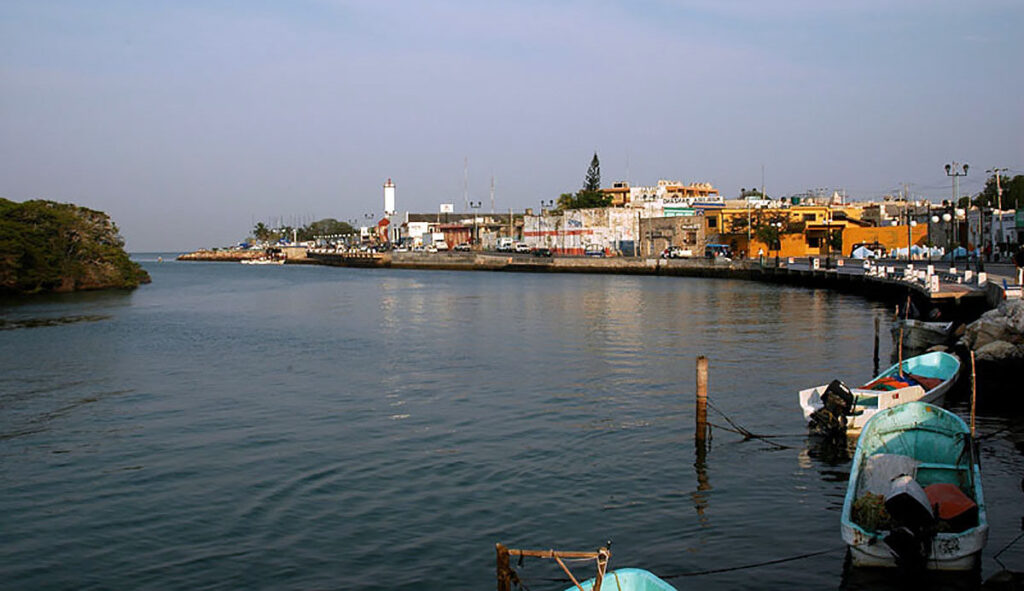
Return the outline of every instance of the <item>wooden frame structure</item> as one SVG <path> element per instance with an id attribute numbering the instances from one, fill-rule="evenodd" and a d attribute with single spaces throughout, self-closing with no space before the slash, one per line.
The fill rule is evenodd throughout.
<path id="1" fill-rule="evenodd" d="M 497 591 L 511 591 L 512 582 L 519 580 L 510 566 L 510 556 L 546 558 L 554 559 L 568 576 L 577 589 L 583 591 L 583 588 L 562 559 L 588 559 L 595 560 L 597 564 L 597 574 L 592 591 L 600 591 L 603 580 L 611 554 L 609 548 L 603 547 L 594 552 L 510 549 L 500 543 L 496 543 L 496 561 Z"/>

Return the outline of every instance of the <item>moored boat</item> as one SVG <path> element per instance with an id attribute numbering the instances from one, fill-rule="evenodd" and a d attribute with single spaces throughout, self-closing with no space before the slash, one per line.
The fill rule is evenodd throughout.
<path id="1" fill-rule="evenodd" d="M 911 401 L 920 401 L 942 405 L 945 396 L 955 383 L 961 364 L 956 356 L 943 352 L 931 352 L 903 360 L 889 368 L 861 387 L 850 389 L 837 380 L 829 384 L 799 391 L 799 401 L 804 415 L 812 429 L 824 432 L 846 431 L 849 435 L 858 433 L 873 415 L 882 410 Z"/>
<path id="2" fill-rule="evenodd" d="M 878 412 L 865 426 L 858 441 L 841 516 L 841 536 L 849 548 L 853 566 L 889 567 L 901 564 L 937 570 L 969 570 L 977 565 L 989 534 L 979 466 L 970 430 L 960 417 L 939 407 L 921 402 L 910 402 Z"/>
<path id="3" fill-rule="evenodd" d="M 285 263 L 284 259 L 268 258 L 258 258 L 256 259 L 245 259 L 241 260 L 241 264 L 258 265 L 281 265 Z"/>
<path id="4" fill-rule="evenodd" d="M 901 335 L 903 347 L 916 351 L 922 351 L 936 345 L 943 345 L 948 343 L 953 332 L 954 322 L 935 322 L 912 319 L 899 319 L 892 327 L 893 340 L 898 343 Z"/>

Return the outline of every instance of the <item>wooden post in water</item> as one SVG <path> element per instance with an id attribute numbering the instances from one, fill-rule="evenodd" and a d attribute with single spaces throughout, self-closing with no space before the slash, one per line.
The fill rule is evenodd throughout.
<path id="1" fill-rule="evenodd" d="M 902 344 L 903 346 L 903 330 L 902 326 L 899 330 L 898 339 L 898 374 L 902 379 L 903 375 L 903 369 L 902 365 L 903 359 Z"/>
<path id="2" fill-rule="evenodd" d="M 707 427 L 707 414 L 708 394 L 707 390 L 708 382 L 708 362 L 706 357 L 702 355 L 697 357 L 696 362 L 696 439 L 701 442 L 706 439 Z"/>
<path id="3" fill-rule="evenodd" d="M 975 436 L 976 396 L 976 383 L 975 360 L 975 355 L 973 350 L 970 351 L 971 367 L 971 400 L 970 421 L 970 425 L 972 440 Z"/>
<path id="4" fill-rule="evenodd" d="M 880 320 L 879 316 L 876 314 L 874 318 L 874 337 L 873 360 L 873 366 L 874 370 L 872 374 L 873 376 L 878 374 L 879 368 L 879 342 Z"/>
<path id="5" fill-rule="evenodd" d="M 500 543 L 496 543 L 496 563 L 497 591 L 511 591 L 511 576 L 509 554 L 508 548 Z"/>

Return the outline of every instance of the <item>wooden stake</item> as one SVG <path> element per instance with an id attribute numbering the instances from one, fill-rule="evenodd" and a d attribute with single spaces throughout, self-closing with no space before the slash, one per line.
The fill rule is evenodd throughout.
<path id="1" fill-rule="evenodd" d="M 973 350 L 970 351 L 971 367 L 971 406 L 970 421 L 971 435 L 973 440 L 975 434 L 976 399 L 976 383 L 975 360 L 975 354 Z"/>
<path id="2" fill-rule="evenodd" d="M 901 327 L 899 331 L 898 350 L 898 372 L 901 379 L 903 376 L 903 369 L 902 365 L 903 357 L 902 351 L 903 335 L 903 328 Z"/>
<path id="3" fill-rule="evenodd" d="M 873 361 L 873 376 L 878 374 L 879 368 L 879 343 L 880 319 L 877 313 L 874 318 L 874 338 Z"/>
<path id="4" fill-rule="evenodd" d="M 497 556 L 496 561 L 497 591 L 511 591 L 511 574 L 508 548 L 500 543 L 496 543 L 496 552 Z"/>
<path id="5" fill-rule="evenodd" d="M 696 362 L 696 439 L 703 442 L 706 438 L 707 429 L 708 379 L 708 361 L 706 357 L 702 355 L 697 357 Z"/>

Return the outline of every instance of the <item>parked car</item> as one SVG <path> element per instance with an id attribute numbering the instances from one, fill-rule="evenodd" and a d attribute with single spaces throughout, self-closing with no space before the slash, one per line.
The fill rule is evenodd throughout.
<path id="1" fill-rule="evenodd" d="M 521 243 L 516 243 L 515 248 L 515 253 L 529 253 L 531 249 L 527 244 L 520 242 Z"/>
<path id="2" fill-rule="evenodd" d="M 446 241 L 441 240 L 433 243 L 432 242 L 432 246 L 438 251 L 448 251 L 449 247 Z"/>
<path id="3" fill-rule="evenodd" d="M 732 256 L 732 252 L 729 246 L 724 244 L 716 244 L 712 243 L 705 246 L 704 257 L 710 259 L 723 258 L 721 259 L 731 260 Z"/>
<path id="4" fill-rule="evenodd" d="M 535 248 L 532 252 L 533 256 L 540 257 L 552 257 L 553 255 L 552 251 L 546 247 Z"/>
<path id="5" fill-rule="evenodd" d="M 512 238 L 506 237 L 502 237 L 497 240 L 496 250 L 500 252 L 514 252 L 515 248 L 515 242 Z"/>
<path id="6" fill-rule="evenodd" d="M 597 245 L 587 245 L 585 248 L 585 256 L 592 257 L 605 257 L 606 255 L 605 250 L 601 246 Z"/>
<path id="7" fill-rule="evenodd" d="M 683 248 L 679 246 L 670 246 L 661 252 L 661 258 L 689 258 L 693 256 L 692 250 Z"/>
<path id="8" fill-rule="evenodd" d="M 471 250 L 471 245 L 467 242 L 463 242 L 455 246 L 453 250 L 463 252 L 467 252 Z"/>

